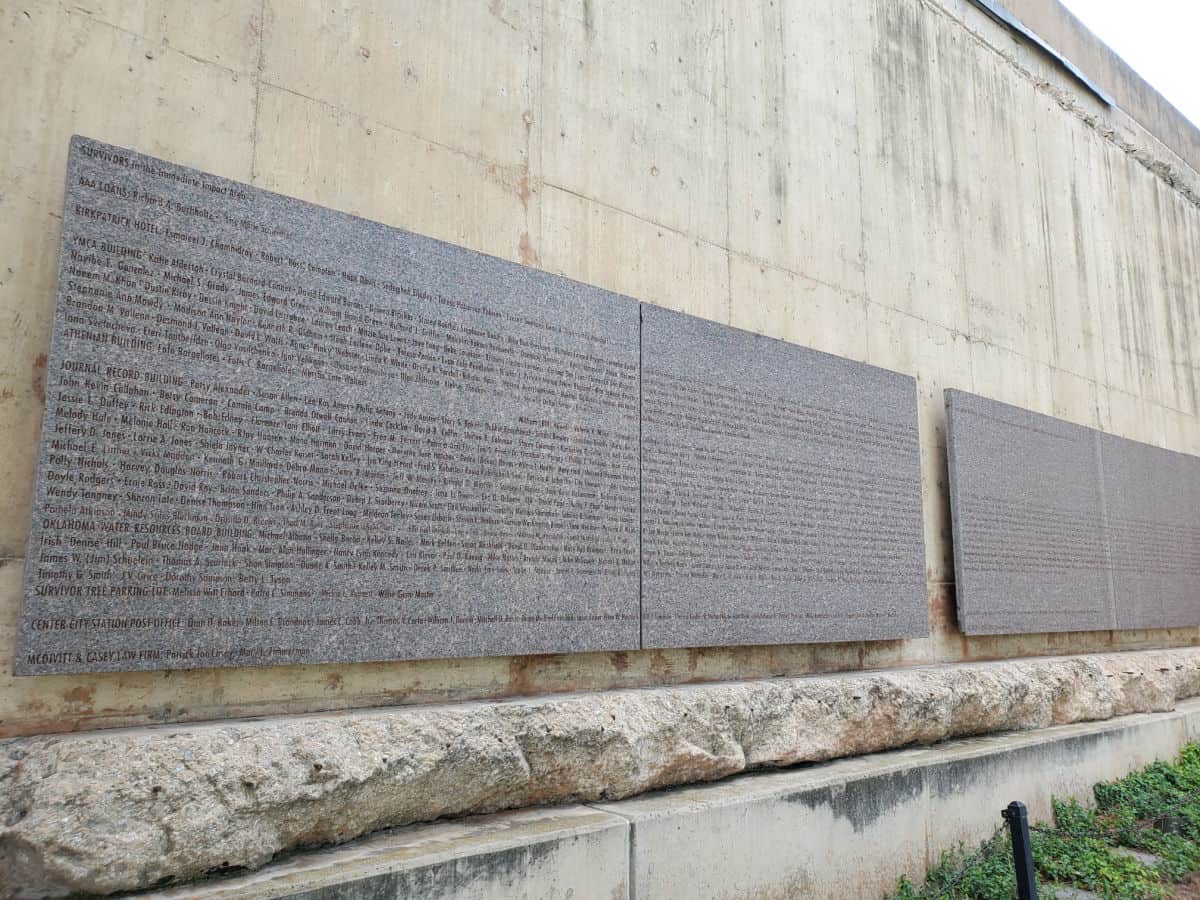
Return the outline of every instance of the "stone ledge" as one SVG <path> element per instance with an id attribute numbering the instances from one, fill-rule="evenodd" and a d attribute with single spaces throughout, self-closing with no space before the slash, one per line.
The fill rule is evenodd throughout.
<path id="1" fill-rule="evenodd" d="M 552 803 L 620 799 L 657 788 L 722 778 L 742 771 L 826 760 L 958 737 L 1104 719 L 1129 713 L 1172 710 L 1179 699 L 1200 695 L 1200 648 L 942 666 L 694 686 L 566 695 L 505 702 L 419 707 L 16 739 L 0 744 L 0 897 L 29 897 L 136 890 L 236 867 L 257 868 L 286 851 L 347 841 L 372 831 L 440 818 Z"/>
<path id="2" fill-rule="evenodd" d="M 572 898 L 576 900 L 623 900 L 629 896 L 630 853 L 628 821 L 581 805 L 510 812 L 390 830 L 336 848 L 295 855 L 253 873 L 138 895 L 163 900 L 261 900 L 351 900 L 386 897 L 443 900 L 455 898 Z"/>

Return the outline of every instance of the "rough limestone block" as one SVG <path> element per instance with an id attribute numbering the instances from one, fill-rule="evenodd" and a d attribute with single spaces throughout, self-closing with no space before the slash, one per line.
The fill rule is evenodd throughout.
<path id="1" fill-rule="evenodd" d="M 446 817 L 558 802 L 608 800 L 757 769 L 814 762 L 961 737 L 1172 709 L 1178 700 L 1200 695 L 1200 648 L 924 668 L 549 697 L 511 702 L 418 707 L 27 738 L 0 742 L 0 871 L 8 873 L 7 891 L 20 885 L 28 893 L 133 890 L 230 866 L 261 867 L 283 851 L 341 842 L 378 830 Z"/>

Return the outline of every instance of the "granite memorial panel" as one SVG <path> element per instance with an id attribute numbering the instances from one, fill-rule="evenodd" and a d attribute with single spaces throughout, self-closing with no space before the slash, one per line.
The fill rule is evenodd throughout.
<path id="1" fill-rule="evenodd" d="M 1104 505 L 1105 532 L 1108 538 L 1116 628 L 1138 629 L 1200 626 L 1200 458 L 1103 433 L 1097 433 Z"/>
<path id="2" fill-rule="evenodd" d="M 45 413 L 15 670 L 23 674 L 367 660 L 635 648 L 639 640 L 639 306 L 629 298 L 78 136 L 71 143 Z"/>
<path id="3" fill-rule="evenodd" d="M 667 310 L 644 305 L 642 340 L 642 559 L 643 647 L 666 647 L 866 640 L 922 636 L 928 633 L 915 381 L 910 377 Z"/>
<path id="4" fill-rule="evenodd" d="M 1170 627 L 1200 624 L 1200 459 L 1140 443 L 960 391 L 947 391 L 947 436 L 959 625 L 965 634 L 998 634 Z"/>

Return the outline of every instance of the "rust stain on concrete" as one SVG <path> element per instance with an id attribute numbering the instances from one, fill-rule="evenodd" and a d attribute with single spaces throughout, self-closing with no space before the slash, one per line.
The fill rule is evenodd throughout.
<path id="1" fill-rule="evenodd" d="M 534 250 L 528 231 L 522 231 L 519 242 L 519 257 L 522 264 L 529 266 L 535 266 L 541 264 L 535 249 Z"/>
<path id="2" fill-rule="evenodd" d="M 535 657 L 519 656 L 511 659 L 509 663 L 509 674 L 507 687 L 502 692 L 502 696 L 521 696 L 535 693 L 537 688 L 535 677 Z"/>
<path id="3" fill-rule="evenodd" d="M 45 395 L 46 372 L 48 357 L 43 353 L 38 355 L 34 361 L 32 368 L 32 376 L 31 387 L 34 395 L 40 402 L 44 403 Z"/>
<path id="4" fill-rule="evenodd" d="M 72 713 L 85 715 L 94 712 L 95 686 L 78 685 L 63 692 L 62 696 L 67 709 Z"/>
<path id="5" fill-rule="evenodd" d="M 663 651 L 654 651 L 651 656 L 650 663 L 650 673 L 656 677 L 663 678 L 674 677 L 674 667 L 671 661 Z"/>
<path id="6" fill-rule="evenodd" d="M 532 184 L 527 165 L 511 168 L 504 167 L 494 163 L 488 165 L 484 171 L 484 177 L 501 188 L 517 197 L 521 204 L 524 211 L 528 213 L 528 203 L 533 191 Z"/>

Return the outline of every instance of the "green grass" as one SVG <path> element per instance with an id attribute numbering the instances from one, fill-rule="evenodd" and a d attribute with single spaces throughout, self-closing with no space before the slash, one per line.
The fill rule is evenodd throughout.
<path id="1" fill-rule="evenodd" d="M 1157 762 L 1116 782 L 1095 785 L 1096 809 L 1085 808 L 1074 801 L 1054 801 L 1054 824 L 1034 827 L 1030 838 L 1041 898 L 1054 898 L 1051 885 L 1071 886 L 1091 891 L 1111 900 L 1154 900 L 1171 896 L 1171 884 L 1200 869 L 1200 744 L 1191 744 L 1174 763 Z M 925 885 L 919 889 L 902 877 L 892 900 L 1009 900 L 1017 895 L 1008 830 L 1002 829 L 972 853 L 963 848 L 943 854 L 939 864 L 927 873 Z M 1153 869 L 1133 858 L 1114 852 L 1118 846 L 1152 853 L 1163 860 Z"/>

